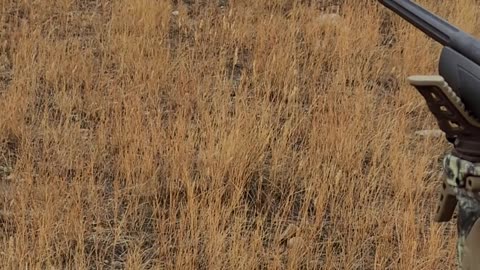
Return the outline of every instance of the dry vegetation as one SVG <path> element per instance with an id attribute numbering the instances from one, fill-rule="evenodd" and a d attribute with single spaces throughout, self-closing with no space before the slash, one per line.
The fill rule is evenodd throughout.
<path id="1" fill-rule="evenodd" d="M 434 74 L 440 47 L 372 0 L 274 0 L 189 1 L 145 0 L 0 0 L 0 269 L 408 269 L 449 269 L 455 265 L 455 223 L 437 224 L 432 221 L 440 169 L 439 161 L 449 146 L 443 139 L 415 137 L 414 131 L 437 127 L 421 98 L 404 80 L 410 74 Z M 425 0 L 421 3 L 467 30 L 477 34 L 478 4 L 473 0 L 449 1 Z M 321 14 L 337 12 L 336 22 L 328 22 Z M 289 225 L 293 234 L 281 236 Z"/>

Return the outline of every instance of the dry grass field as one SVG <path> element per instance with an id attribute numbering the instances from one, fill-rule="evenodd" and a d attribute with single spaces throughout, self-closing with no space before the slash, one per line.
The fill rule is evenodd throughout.
<path id="1" fill-rule="evenodd" d="M 440 224 L 433 222 L 442 156 L 450 147 L 443 138 L 418 137 L 414 131 L 437 128 L 420 95 L 406 81 L 407 75 L 435 73 L 441 47 L 373 0 L 65 0 L 0 0 L 0 247 L 0 269 L 452 269 L 455 265 L 455 222 Z M 423 5 L 471 33 L 479 34 L 479 4 L 474 0 L 418 0 Z"/>

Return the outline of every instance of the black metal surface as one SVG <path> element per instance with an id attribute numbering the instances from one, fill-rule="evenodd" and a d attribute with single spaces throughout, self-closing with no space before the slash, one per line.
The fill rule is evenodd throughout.
<path id="1" fill-rule="evenodd" d="M 467 58 L 480 65 L 480 42 L 468 33 L 462 31 L 456 27 L 434 14 L 412 1 L 406 0 L 379 0 L 379 2 L 396 13 L 433 39 L 445 46 L 450 47 L 463 55 Z"/>
<path id="2" fill-rule="evenodd" d="M 470 113 L 480 120 L 480 41 L 450 24 L 444 20 L 415 3 L 407 0 L 380 0 L 378 1 L 412 24 L 419 29 L 435 40 L 445 46 L 442 52 L 439 63 L 439 72 L 461 99 Z"/>

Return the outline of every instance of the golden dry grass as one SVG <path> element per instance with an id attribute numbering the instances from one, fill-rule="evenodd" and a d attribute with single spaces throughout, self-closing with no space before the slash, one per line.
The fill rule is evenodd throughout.
<path id="1" fill-rule="evenodd" d="M 432 221 L 441 159 L 449 147 L 443 139 L 420 138 L 414 135 L 415 130 L 437 127 L 419 94 L 405 82 L 408 74 L 435 74 L 440 47 L 373 0 L 322 1 L 278 0 L 186 1 L 146 0 L 0 0 L 0 246 L 0 269 L 427 269 L 451 269 L 455 264 L 455 223 L 437 224 Z M 423 4 L 468 31 L 478 33 L 478 4 L 473 0 L 447 1 L 423 0 Z M 321 14 L 337 11 L 342 19 L 337 23 L 326 23 Z M 298 228 L 288 246 L 282 235 L 288 226 Z"/>

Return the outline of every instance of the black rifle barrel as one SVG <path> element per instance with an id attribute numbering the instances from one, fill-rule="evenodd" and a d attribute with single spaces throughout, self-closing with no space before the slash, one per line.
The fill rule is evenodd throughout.
<path id="1" fill-rule="evenodd" d="M 446 21 L 413 2 L 409 0 L 379 0 L 379 2 L 396 13 L 407 21 L 438 42 L 443 45 L 451 48 L 457 51 L 472 61 L 479 65 L 480 65 L 480 42 L 472 36 L 460 30 Z"/>

